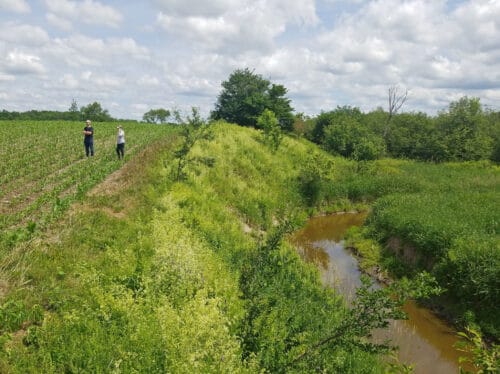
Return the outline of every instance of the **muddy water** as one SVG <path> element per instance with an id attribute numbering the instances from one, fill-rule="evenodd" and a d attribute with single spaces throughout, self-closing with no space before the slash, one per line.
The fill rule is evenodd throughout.
<path id="1" fill-rule="evenodd" d="M 404 306 L 409 318 L 403 321 L 393 321 L 388 329 L 374 332 L 375 340 L 389 339 L 399 347 L 398 355 L 401 362 L 413 365 L 415 374 L 437 374 L 458 373 L 458 357 L 464 354 L 459 352 L 452 346 L 457 342 L 456 332 L 428 310 L 417 305 L 411 301 Z M 359 271 L 356 258 L 348 251 L 344 249 L 342 238 L 348 228 L 361 225 L 366 217 L 366 214 L 339 214 L 312 218 L 303 229 L 296 233 L 293 239 L 301 255 L 305 260 L 316 263 L 319 267 L 324 284 L 330 285 L 343 294 L 348 300 L 354 297 L 356 288 L 361 284 Z"/>

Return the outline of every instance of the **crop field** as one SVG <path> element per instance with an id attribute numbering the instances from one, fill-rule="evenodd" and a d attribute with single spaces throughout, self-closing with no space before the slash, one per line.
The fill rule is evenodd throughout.
<path id="1" fill-rule="evenodd" d="M 21 240 L 29 238 L 34 231 L 45 226 L 67 209 L 72 202 L 82 198 L 86 192 L 112 172 L 120 167 L 123 162 L 118 160 L 115 152 L 116 132 L 117 123 L 93 123 L 95 131 L 94 140 L 95 156 L 90 158 L 85 157 L 83 142 L 83 122 L 0 121 L 0 217 L 1 247 L 10 246 Z M 126 134 L 126 151 L 125 162 L 153 142 L 171 134 L 171 127 L 133 123 L 123 123 Z"/>

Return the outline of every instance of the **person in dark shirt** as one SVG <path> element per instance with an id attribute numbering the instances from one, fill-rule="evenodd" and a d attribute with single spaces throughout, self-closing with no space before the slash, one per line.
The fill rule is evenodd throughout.
<path id="1" fill-rule="evenodd" d="M 86 125 L 83 131 L 84 136 L 84 140 L 85 152 L 87 157 L 92 156 L 94 156 L 94 149 L 93 140 L 94 130 L 91 124 L 91 120 L 86 120 Z"/>

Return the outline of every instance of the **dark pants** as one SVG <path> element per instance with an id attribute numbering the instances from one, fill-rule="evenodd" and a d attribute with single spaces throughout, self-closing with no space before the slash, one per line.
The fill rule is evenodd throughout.
<path id="1" fill-rule="evenodd" d="M 121 144 L 117 144 L 116 148 L 116 152 L 119 159 L 121 158 L 122 160 L 124 157 L 124 151 L 125 143 L 119 143 Z"/>
<path id="2" fill-rule="evenodd" d="M 90 156 L 94 156 L 94 146 L 92 141 L 92 143 L 84 142 L 85 148 L 85 152 L 87 157 L 88 157 L 90 153 Z"/>

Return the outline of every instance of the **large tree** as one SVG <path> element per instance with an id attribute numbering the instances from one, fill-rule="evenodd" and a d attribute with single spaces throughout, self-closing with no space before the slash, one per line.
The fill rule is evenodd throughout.
<path id="1" fill-rule="evenodd" d="M 166 123 L 168 118 L 171 116 L 171 112 L 168 110 L 161 108 L 157 109 L 152 109 L 147 112 L 143 114 L 143 120 L 149 123 L 158 123 L 162 124 Z"/>
<path id="2" fill-rule="evenodd" d="M 211 114 L 212 119 L 221 119 L 244 126 L 256 126 L 258 117 L 267 109 L 273 112 L 276 116 L 282 129 L 287 130 L 292 130 L 293 122 L 293 109 L 290 105 L 290 99 L 286 98 L 287 89 L 282 85 L 273 84 L 247 68 L 235 70 L 229 77 L 227 81 L 222 82 L 222 91 L 219 95 L 214 110 Z"/>
<path id="3" fill-rule="evenodd" d="M 479 98 L 469 98 L 465 96 L 456 101 L 450 103 L 448 111 L 440 113 L 437 119 L 438 130 L 441 134 L 444 150 L 446 160 L 457 161 L 463 161 L 487 159 L 492 155 L 494 146 L 494 141 L 487 131 L 487 119 L 483 111 Z"/>
<path id="4" fill-rule="evenodd" d="M 316 118 L 314 127 L 312 131 L 312 140 L 318 144 L 324 144 L 325 141 L 324 136 L 324 130 L 326 127 L 335 123 L 339 123 L 345 120 L 353 120 L 356 122 L 361 122 L 363 115 L 359 108 L 355 107 L 347 106 L 338 106 L 335 110 L 327 112 L 323 112 Z"/>
<path id="5" fill-rule="evenodd" d="M 100 103 L 94 102 L 86 106 L 82 106 L 80 110 L 83 119 L 88 119 L 99 122 L 112 121 L 113 119 L 109 114 L 107 109 L 103 109 Z"/>

